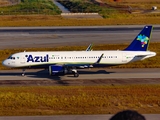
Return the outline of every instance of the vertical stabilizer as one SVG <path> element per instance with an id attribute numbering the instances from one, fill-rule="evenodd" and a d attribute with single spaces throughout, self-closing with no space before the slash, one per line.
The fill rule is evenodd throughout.
<path id="1" fill-rule="evenodd" d="M 128 51 L 147 51 L 149 44 L 151 36 L 151 31 L 152 33 L 153 26 L 145 26 L 142 30 L 136 37 L 129 46 L 125 49 L 123 50 Z"/>

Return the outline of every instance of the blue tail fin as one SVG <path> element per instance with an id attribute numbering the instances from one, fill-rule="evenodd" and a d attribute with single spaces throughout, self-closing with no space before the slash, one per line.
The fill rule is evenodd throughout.
<path id="1" fill-rule="evenodd" d="M 146 51 L 148 48 L 151 35 L 151 34 L 153 27 L 154 26 L 145 26 L 143 29 L 136 37 L 129 46 L 125 49 L 123 50 L 128 51 Z"/>

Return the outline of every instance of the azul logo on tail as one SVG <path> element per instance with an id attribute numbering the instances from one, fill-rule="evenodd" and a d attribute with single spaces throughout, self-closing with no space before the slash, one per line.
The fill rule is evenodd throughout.
<path id="1" fill-rule="evenodd" d="M 132 42 L 125 50 L 126 51 L 147 51 L 149 44 L 150 39 L 152 30 L 153 28 L 153 26 L 145 26 L 142 30 L 136 37 Z"/>
<path id="2" fill-rule="evenodd" d="M 31 55 L 27 55 L 26 54 L 27 62 L 49 62 L 49 55 L 47 54 L 44 56 L 35 56 Z"/>
<path id="3" fill-rule="evenodd" d="M 147 36 L 143 35 L 139 34 L 141 35 L 138 35 L 137 40 L 138 40 L 142 43 L 141 44 L 143 48 L 149 41 L 149 38 Z"/>

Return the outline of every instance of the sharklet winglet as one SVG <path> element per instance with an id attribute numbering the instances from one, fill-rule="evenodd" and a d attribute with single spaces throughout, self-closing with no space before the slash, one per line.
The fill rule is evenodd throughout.
<path id="1" fill-rule="evenodd" d="M 92 51 L 92 48 L 93 44 L 91 43 L 86 50 L 87 51 Z"/>

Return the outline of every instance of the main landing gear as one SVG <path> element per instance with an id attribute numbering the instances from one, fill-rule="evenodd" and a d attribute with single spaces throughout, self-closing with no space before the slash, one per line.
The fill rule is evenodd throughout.
<path id="1" fill-rule="evenodd" d="M 76 69 L 72 69 L 72 74 L 73 72 L 74 77 L 79 77 L 79 74 Z"/>

